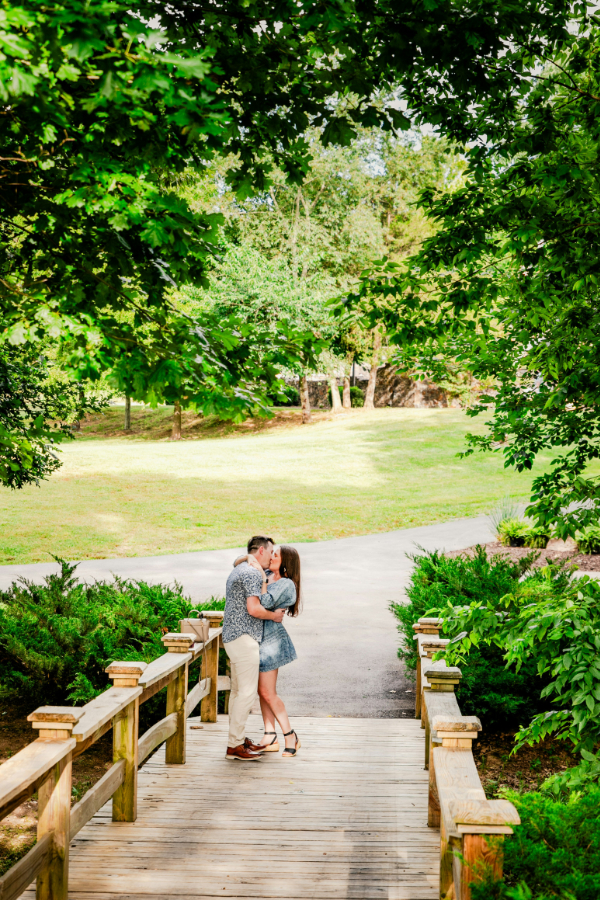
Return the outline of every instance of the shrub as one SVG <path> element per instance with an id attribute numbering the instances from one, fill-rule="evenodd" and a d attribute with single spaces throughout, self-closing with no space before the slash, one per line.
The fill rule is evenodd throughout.
<path id="1" fill-rule="evenodd" d="M 507 546 L 518 547 L 526 547 L 532 549 L 541 549 L 545 548 L 551 536 L 552 532 L 550 528 L 546 526 L 533 526 L 521 519 L 512 518 L 510 519 L 505 519 L 498 524 L 497 531 L 498 537 L 501 543 Z"/>
<path id="2" fill-rule="evenodd" d="M 587 555 L 600 553 L 600 526 L 589 526 L 576 534 L 577 545 L 579 552 Z"/>
<path id="3" fill-rule="evenodd" d="M 449 600 L 455 605 L 484 597 L 491 600 L 497 600 L 511 591 L 519 580 L 529 569 L 535 557 L 533 553 L 521 560 L 513 562 L 499 555 L 488 557 L 484 546 L 477 546 L 472 557 L 465 555 L 449 557 L 437 551 L 421 551 L 409 555 L 415 564 L 406 592 L 409 602 L 405 604 L 392 604 L 392 610 L 400 622 L 398 628 L 405 638 L 398 654 L 408 668 L 414 670 L 417 662 L 417 652 L 413 624 L 431 610 L 445 608 Z"/>
<path id="4" fill-rule="evenodd" d="M 356 386 L 350 386 L 350 393 L 351 405 L 353 408 L 358 407 L 363 407 L 365 395 L 362 389 Z M 341 400 L 343 401 L 343 387 L 339 386 L 339 391 Z"/>
<path id="5" fill-rule="evenodd" d="M 499 524 L 498 529 L 498 534 L 500 542 L 505 546 L 520 547 L 524 547 L 526 538 L 529 533 L 529 527 L 522 519 L 506 519 Z"/>
<path id="6" fill-rule="evenodd" d="M 587 791 L 572 793 L 565 804 L 541 792 L 522 794 L 506 793 L 518 809 L 522 824 L 516 827 L 513 835 L 504 841 L 504 875 L 502 881 L 488 881 L 472 886 L 472 900 L 554 900 L 560 898 L 575 900 L 598 900 L 598 875 L 600 852 L 600 788 L 596 786 Z"/>
<path id="7" fill-rule="evenodd" d="M 355 386 L 350 387 L 351 403 L 352 408 L 362 408 L 364 405 L 365 397 L 364 393 L 361 388 Z"/>
<path id="8" fill-rule="evenodd" d="M 283 384 L 281 386 L 281 392 L 272 391 L 267 393 L 267 397 L 272 405 L 275 407 L 294 407 L 300 405 L 300 395 L 298 390 L 293 385 Z"/>
<path id="9" fill-rule="evenodd" d="M 541 709 L 527 725 L 522 725 L 516 737 L 516 746 L 536 743 L 550 735 L 570 740 L 586 761 L 595 760 L 593 751 L 600 739 L 600 583 L 586 576 L 571 582 L 569 572 L 561 566 L 549 565 L 535 571 L 514 585 L 513 590 L 499 599 L 489 601 L 484 594 L 469 603 L 454 604 L 450 602 L 435 611 L 444 619 L 444 630 L 458 635 L 448 647 L 447 664 L 464 664 L 469 668 L 472 657 L 495 648 L 501 652 L 508 668 L 517 672 L 528 671 L 533 674 L 533 691 L 542 681 L 543 687 L 540 697 L 549 706 L 545 712 Z"/>
<path id="10" fill-rule="evenodd" d="M 163 654 L 162 634 L 179 628 L 178 621 L 194 606 L 178 584 L 172 587 L 116 578 L 112 583 L 99 582 L 89 585 L 78 582 L 74 575 L 77 566 L 58 560 L 61 573 L 47 576 L 41 586 L 22 579 L 0 594 L 0 695 L 37 704 L 86 703 L 107 687 L 106 666 L 115 659 L 149 661 Z M 212 599 L 203 608 L 224 609 L 224 601 Z"/>
<path id="11" fill-rule="evenodd" d="M 489 514 L 488 519 L 493 532 L 498 540 L 500 540 L 499 526 L 507 520 L 519 519 L 521 506 L 508 495 L 506 495 Z"/>
<path id="12" fill-rule="evenodd" d="M 351 407 L 364 407 L 364 393 L 362 389 L 356 386 L 351 386 L 350 391 Z M 341 400 L 343 401 L 343 387 L 339 386 L 339 391 Z"/>
<path id="13" fill-rule="evenodd" d="M 535 557 L 533 553 L 515 563 L 499 555 L 488 558 L 484 547 L 478 546 L 473 556 L 448 557 L 437 552 L 423 552 L 413 555 L 415 565 L 407 591 L 408 605 L 393 604 L 392 608 L 400 623 L 399 630 L 405 638 L 398 654 L 409 669 L 416 669 L 417 656 L 413 625 L 420 617 L 428 614 L 435 615 L 442 609 L 446 614 L 449 608 L 481 600 L 496 606 L 502 597 L 518 588 L 520 578 L 528 571 Z M 526 664 L 517 672 L 515 666 L 508 670 L 502 651 L 496 645 L 470 648 L 467 665 L 462 668 L 462 679 L 456 693 L 463 715 L 479 715 L 485 722 L 486 730 L 497 730 L 515 727 L 530 720 L 533 715 L 548 708 L 540 696 L 546 681 L 537 676 L 534 664 Z M 461 630 L 447 617 L 444 626 L 444 636 L 453 637 Z"/>
<path id="14" fill-rule="evenodd" d="M 530 526 L 529 533 L 526 537 L 525 544 L 526 547 L 532 549 L 544 549 L 552 536 L 553 533 L 551 527 L 538 525 L 536 526 Z"/>

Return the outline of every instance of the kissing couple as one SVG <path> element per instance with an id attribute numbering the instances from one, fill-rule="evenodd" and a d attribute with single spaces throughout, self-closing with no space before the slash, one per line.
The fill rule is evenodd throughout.
<path id="1" fill-rule="evenodd" d="M 264 752 L 278 752 L 279 746 L 275 724 L 276 719 L 284 734 L 285 746 L 282 757 L 293 758 L 301 746 L 295 731 L 291 727 L 285 706 L 276 689 L 279 668 L 295 660 L 297 655 L 291 640 L 282 622 L 285 614 L 296 617 L 300 610 L 301 594 L 300 559 L 298 552 L 290 546 L 276 545 L 270 537 L 254 536 L 248 542 L 246 555 L 237 558 L 226 585 L 226 601 L 221 639 L 231 664 L 231 688 L 229 704 L 229 731 L 226 758 L 245 761 L 259 760 Z M 259 744 L 245 736 L 246 722 L 258 690 L 264 725 L 264 735 Z"/>

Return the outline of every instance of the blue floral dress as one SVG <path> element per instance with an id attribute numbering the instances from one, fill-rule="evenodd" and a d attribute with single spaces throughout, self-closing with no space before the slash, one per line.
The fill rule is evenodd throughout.
<path id="1" fill-rule="evenodd" d="M 260 657 L 260 671 L 265 672 L 274 670 L 295 660 L 297 656 L 294 646 L 283 624 L 272 621 L 267 619 L 264 623 L 263 639 L 259 645 Z M 271 610 L 292 607 L 296 601 L 296 589 L 294 584 L 289 578 L 282 578 L 268 585 L 267 592 L 261 596 L 261 605 L 265 608 Z"/>

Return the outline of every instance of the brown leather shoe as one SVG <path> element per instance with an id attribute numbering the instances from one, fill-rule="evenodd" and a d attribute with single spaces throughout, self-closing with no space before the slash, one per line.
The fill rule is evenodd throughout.
<path id="1" fill-rule="evenodd" d="M 227 747 L 226 758 L 230 760 L 254 761 L 262 759 L 262 755 L 251 750 L 245 747 L 243 744 L 233 748 Z"/>
<path id="2" fill-rule="evenodd" d="M 265 749 L 263 745 L 254 743 L 251 739 L 245 738 L 243 746 L 247 749 L 252 751 L 256 753 L 262 753 Z"/>

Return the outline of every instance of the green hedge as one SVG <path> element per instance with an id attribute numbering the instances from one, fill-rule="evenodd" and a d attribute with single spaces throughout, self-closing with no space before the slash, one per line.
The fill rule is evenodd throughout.
<path id="1" fill-rule="evenodd" d="M 392 609 L 398 620 L 403 642 L 398 654 L 410 671 L 416 669 L 417 655 L 413 624 L 426 613 L 446 607 L 449 602 L 458 605 L 486 599 L 496 604 L 504 595 L 519 590 L 520 580 L 526 573 L 530 573 L 527 580 L 530 585 L 540 579 L 536 569 L 531 573 L 531 564 L 537 554 L 533 553 L 514 563 L 501 556 L 488 557 L 484 547 L 477 547 L 474 556 L 448 557 L 438 552 L 422 551 L 412 556 L 415 566 L 406 592 L 409 600 L 407 604 L 393 604 Z M 534 662 L 525 663 L 519 671 L 506 668 L 501 650 L 493 646 L 471 647 L 467 665 L 462 668 L 462 679 L 456 692 L 462 714 L 479 716 L 485 723 L 486 731 L 508 730 L 530 721 L 534 714 L 548 710 L 548 701 L 542 700 L 541 693 L 547 681 L 538 677 Z M 450 622 L 445 622 L 444 637 L 453 637 L 456 632 Z"/>
<path id="2" fill-rule="evenodd" d="M 108 687 L 105 667 L 114 659 L 150 661 L 165 653 L 160 637 L 168 631 L 179 630 L 178 622 L 194 606 L 178 584 L 172 587 L 116 578 L 113 582 L 80 583 L 75 576 L 76 566 L 59 560 L 60 572 L 47 577 L 40 586 L 22 579 L 0 594 L 0 697 L 35 704 L 84 704 Z M 224 609 L 224 600 L 212 599 L 202 607 L 206 609 Z"/>
<path id="3" fill-rule="evenodd" d="M 515 563 L 500 556 L 488 558 L 484 547 L 478 547 L 473 556 L 448 557 L 423 551 L 413 557 L 415 565 L 408 591 L 409 604 L 393 606 L 404 641 L 399 654 L 409 668 L 415 668 L 417 657 L 412 625 L 422 615 L 442 615 L 444 635 L 455 639 L 447 654 L 451 664 L 459 658 L 463 677 L 457 692 L 461 713 L 481 716 L 486 731 L 522 726 L 516 741 L 533 743 L 552 733 L 569 738 L 582 754 L 581 764 L 548 780 L 538 792 L 523 794 L 505 792 L 520 812 L 522 823 L 504 843 L 504 878 L 500 881 L 486 881 L 472 886 L 472 900 L 596 900 L 600 895 L 600 761 L 596 753 L 600 732 L 600 642 L 598 626 L 600 585 L 590 578 L 571 581 L 567 570 L 551 565 L 531 570 L 535 553 Z"/>
<path id="4" fill-rule="evenodd" d="M 504 841 L 504 877 L 500 882 L 488 881 L 472 886 L 472 900 L 590 900 L 597 900 L 600 895 L 600 789 L 596 786 L 584 792 L 575 792 L 563 803 L 544 793 L 536 792 L 519 795 L 511 792 L 506 795 L 518 808 L 522 824 L 515 828 L 515 833 Z"/>

